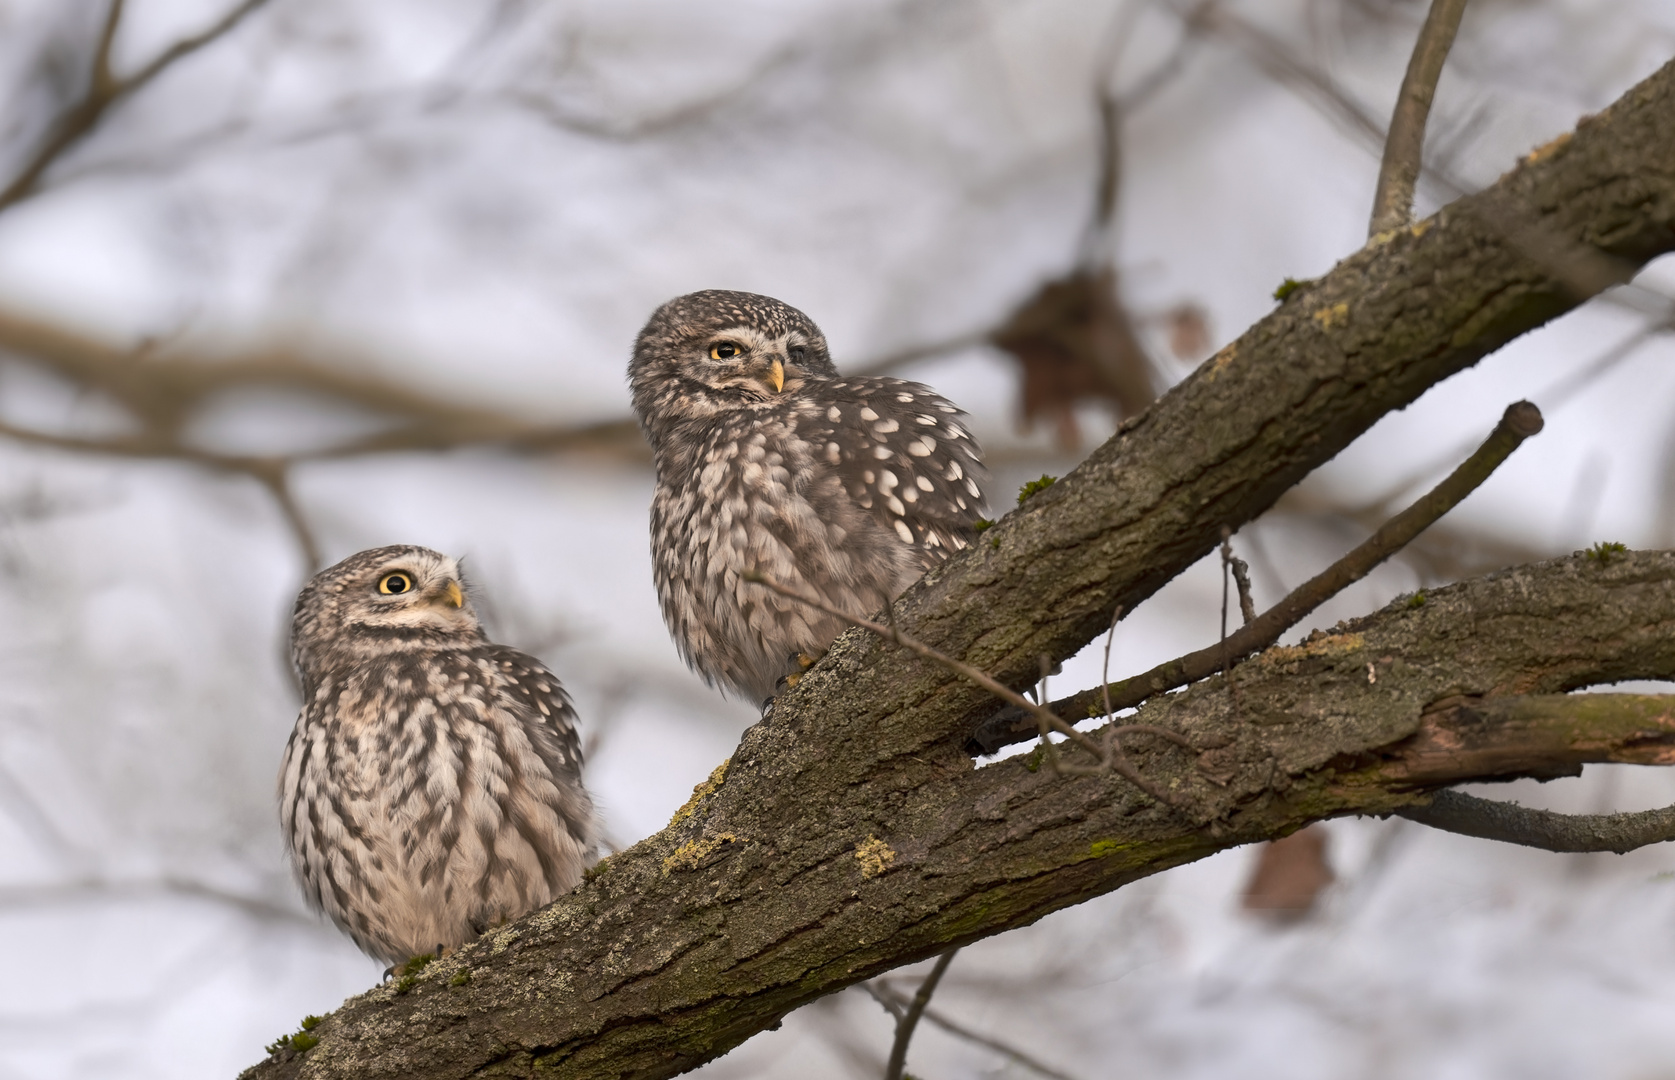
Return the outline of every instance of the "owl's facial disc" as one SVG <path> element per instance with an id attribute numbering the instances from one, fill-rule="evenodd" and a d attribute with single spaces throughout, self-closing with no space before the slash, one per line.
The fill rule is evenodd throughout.
<path id="1" fill-rule="evenodd" d="M 806 371 L 800 364 L 808 350 L 800 331 L 772 338 L 752 327 L 733 327 L 712 336 L 707 341 L 696 379 L 713 389 L 731 391 L 749 400 L 769 400 L 774 396 L 801 388 Z"/>
<path id="2" fill-rule="evenodd" d="M 370 602 L 361 621 L 374 626 L 426 628 L 445 630 L 476 629 L 477 618 L 467 605 L 460 581 L 457 564 L 452 559 L 430 560 L 400 558 L 379 568 L 373 575 L 374 585 L 367 595 Z"/>

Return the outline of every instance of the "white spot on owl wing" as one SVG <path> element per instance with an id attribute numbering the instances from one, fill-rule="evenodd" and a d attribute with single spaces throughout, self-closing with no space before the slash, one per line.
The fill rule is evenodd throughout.
<path id="1" fill-rule="evenodd" d="M 894 453 L 889 447 L 880 445 L 874 449 L 874 456 L 880 460 L 887 460 L 893 457 Z"/>
<path id="2" fill-rule="evenodd" d="M 887 469 L 881 471 L 878 482 L 881 491 L 887 494 L 899 485 L 899 481 L 894 472 Z"/>
<path id="3" fill-rule="evenodd" d="M 928 493 L 934 491 L 934 486 L 931 480 L 923 475 L 916 478 L 916 485 L 920 490 Z"/>
<path id="4" fill-rule="evenodd" d="M 981 490 L 977 484 L 972 480 L 968 478 L 966 481 L 966 488 L 973 497 L 981 497 Z"/>
<path id="5" fill-rule="evenodd" d="M 960 464 L 957 460 L 950 460 L 948 469 L 945 478 L 950 481 L 957 481 L 963 478 L 964 474 L 963 470 Z"/>
<path id="6" fill-rule="evenodd" d="M 827 409 L 827 416 L 828 420 L 835 423 L 841 421 L 842 417 L 841 411 L 835 404 Z"/>
<path id="7" fill-rule="evenodd" d="M 918 440 L 911 442 L 907 445 L 907 450 L 910 455 L 918 457 L 927 457 L 935 451 L 935 442 L 927 437 Z"/>
<path id="8" fill-rule="evenodd" d="M 887 505 L 892 512 L 898 515 L 905 517 L 906 513 L 906 509 L 901 499 L 894 495 L 887 496 Z"/>
<path id="9" fill-rule="evenodd" d="M 876 474 L 871 469 L 863 471 L 862 475 L 865 482 L 870 485 L 876 481 Z"/>
<path id="10" fill-rule="evenodd" d="M 883 434 L 888 434 L 899 430 L 899 423 L 893 418 L 888 418 L 873 424 L 873 429 L 876 433 Z"/>
<path id="11" fill-rule="evenodd" d="M 904 486 L 900 492 L 900 498 L 909 503 L 916 503 L 918 498 L 918 492 L 914 486 Z"/>
<path id="12" fill-rule="evenodd" d="M 896 399 L 899 403 L 908 404 L 915 402 L 915 397 L 910 393 L 897 393 Z"/>
<path id="13" fill-rule="evenodd" d="M 841 463 L 841 446 L 836 442 L 828 442 L 825 447 L 825 459 L 830 463 L 835 465 Z"/>
<path id="14" fill-rule="evenodd" d="M 869 407 L 863 406 L 860 411 L 860 415 L 863 420 L 870 423 L 879 419 L 879 415 Z"/>
<path id="15" fill-rule="evenodd" d="M 914 537 L 911 529 L 904 520 L 896 519 L 894 523 L 895 530 L 904 542 L 911 544 L 914 542 Z M 900 503 L 892 497 L 892 501 L 899 507 Z"/>
<path id="16" fill-rule="evenodd" d="M 934 426 L 938 423 L 937 417 L 921 414 L 916 418 L 916 422 L 921 425 Z"/>

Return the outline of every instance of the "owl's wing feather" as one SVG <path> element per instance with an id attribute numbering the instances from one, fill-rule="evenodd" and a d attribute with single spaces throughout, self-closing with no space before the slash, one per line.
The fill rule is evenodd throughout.
<path id="1" fill-rule="evenodd" d="M 810 443 L 816 458 L 834 469 L 849 496 L 907 543 L 948 553 L 970 544 L 985 506 L 988 477 L 978 444 L 964 425 L 965 413 L 923 384 L 882 377 L 853 377 L 815 383 L 797 417 L 796 433 Z"/>
<path id="2" fill-rule="evenodd" d="M 497 670 L 496 688 L 508 701 L 522 707 L 527 719 L 543 733 L 535 740 L 535 747 L 554 776 L 580 780 L 582 765 L 581 745 L 576 726 L 577 717 L 570 698 L 558 679 L 539 660 L 510 647 L 490 644 L 476 651 Z"/>

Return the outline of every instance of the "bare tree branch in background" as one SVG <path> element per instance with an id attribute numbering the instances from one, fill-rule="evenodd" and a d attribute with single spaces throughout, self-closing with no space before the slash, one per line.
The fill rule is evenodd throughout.
<path id="1" fill-rule="evenodd" d="M 125 0 L 111 0 L 93 55 L 85 92 L 75 104 L 54 120 L 44 140 L 17 175 L 0 190 L 0 213 L 36 193 L 46 172 L 63 156 L 98 128 L 113 107 L 149 84 L 175 64 L 233 31 L 245 18 L 265 4 L 268 0 L 242 0 L 203 31 L 179 40 L 130 75 L 118 76 L 111 67 L 111 49 L 122 22 Z"/>
<path id="2" fill-rule="evenodd" d="M 891 1050 L 884 1073 L 884 1080 L 903 1080 L 907 1050 L 916 1027 L 937 986 L 959 949 L 954 948 L 946 951 L 938 959 L 898 1018 Z"/>
<path id="3" fill-rule="evenodd" d="M 922 1010 L 922 1018 L 959 1039 L 995 1052 L 1011 1062 L 1048 1080 L 1075 1080 L 1071 1076 L 1042 1062 L 1027 1052 L 1009 1043 L 981 1033 L 928 1006 Z M 861 984 L 862 988 L 888 1012 L 899 1020 L 910 1001 L 895 989 L 885 977 L 870 982 Z"/>
<path id="4" fill-rule="evenodd" d="M 133 420 L 137 430 L 96 436 L 52 432 L 0 420 L 0 436 L 29 444 L 116 457 L 177 460 L 252 477 L 274 495 L 310 565 L 319 567 L 319 548 L 288 487 L 288 473 L 293 464 L 391 452 L 447 450 L 467 446 L 496 445 L 527 453 L 580 449 L 639 461 L 646 453 L 636 422 L 630 419 L 575 425 L 547 425 L 427 393 L 404 380 L 387 379 L 356 370 L 370 365 L 318 358 L 309 352 L 276 347 L 243 353 L 231 349 L 218 355 L 174 345 L 125 350 L 26 316 L 0 310 L 0 350 L 28 359 L 84 390 L 107 395 Z M 360 411 L 378 431 L 345 441 L 280 455 L 235 454 L 207 448 L 191 438 L 191 424 L 229 394 L 254 389 L 292 391 Z"/>
<path id="5" fill-rule="evenodd" d="M 119 896 L 128 899 L 168 896 L 206 901 L 238 911 L 244 915 L 266 922 L 318 929 L 319 918 L 299 907 L 273 902 L 263 898 L 212 886 L 199 881 L 166 875 L 161 877 L 123 880 L 93 878 L 75 879 L 37 886 L 0 886 L 0 907 L 9 909 L 50 908 L 81 901 L 104 899 Z"/>

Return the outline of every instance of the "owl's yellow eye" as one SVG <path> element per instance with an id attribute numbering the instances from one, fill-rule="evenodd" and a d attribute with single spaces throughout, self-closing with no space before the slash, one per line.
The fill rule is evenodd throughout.
<path id="1" fill-rule="evenodd" d="M 384 594 L 402 594 L 413 590 L 413 583 L 411 578 L 408 574 L 401 572 L 392 572 L 384 576 L 379 582 L 379 591 Z"/>
<path id="2" fill-rule="evenodd" d="M 709 353 L 710 359 L 721 360 L 730 359 L 739 355 L 742 351 L 738 345 L 732 342 L 723 341 L 715 343 L 710 348 Z"/>

